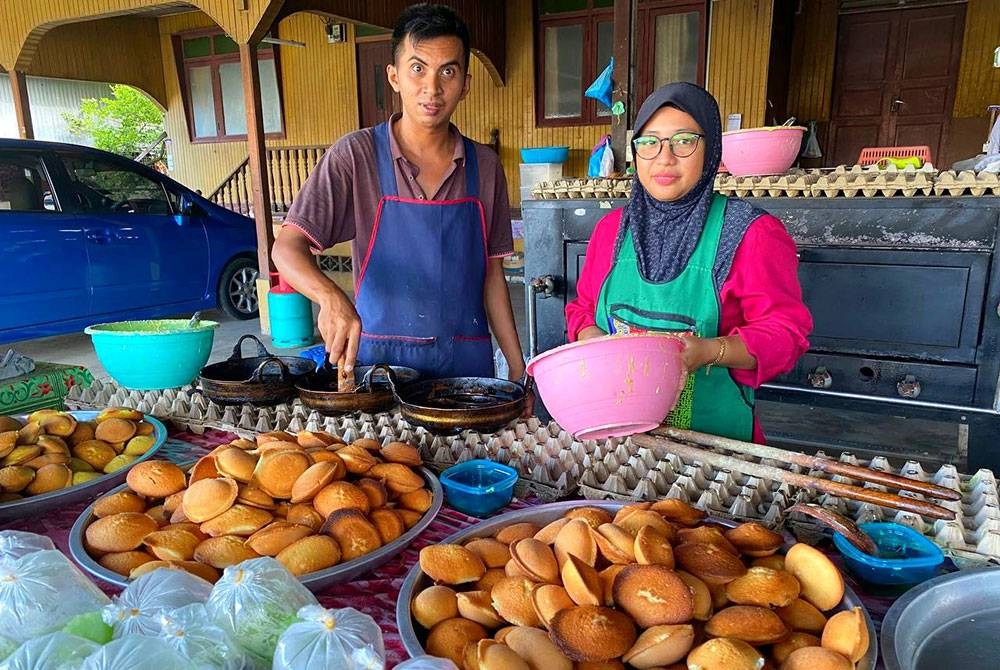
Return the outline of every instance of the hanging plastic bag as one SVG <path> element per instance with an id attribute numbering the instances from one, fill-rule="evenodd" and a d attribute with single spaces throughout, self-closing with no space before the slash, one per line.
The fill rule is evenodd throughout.
<path id="1" fill-rule="evenodd" d="M 18 643 L 58 630 L 76 615 L 100 609 L 111 601 L 68 559 L 58 550 L 35 551 L 16 559 L 0 560 L 0 620 L 3 624 L 3 634 Z"/>
<path id="2" fill-rule="evenodd" d="M 160 616 L 164 613 L 194 603 L 205 603 L 212 590 L 212 584 L 190 573 L 180 570 L 165 568 L 159 568 L 140 577 L 132 583 L 102 611 L 104 622 L 113 627 L 113 638 L 118 639 L 130 634 L 155 635 L 160 631 Z"/>
<path id="3" fill-rule="evenodd" d="M 160 630 L 157 636 L 165 641 L 186 658 L 199 670 L 242 670 L 246 661 L 245 653 L 226 631 L 211 621 L 204 605 L 200 603 L 195 603 L 162 614 L 160 618 Z"/>
<path id="4" fill-rule="evenodd" d="M 614 155 L 611 146 L 611 139 L 610 135 L 605 135 L 592 150 L 588 165 L 588 177 L 595 178 L 610 177 L 614 170 Z"/>
<path id="5" fill-rule="evenodd" d="M 46 550 L 55 550 L 55 546 L 48 537 L 28 532 L 12 530 L 0 531 L 0 560 L 9 559 L 17 559 L 34 552 Z"/>
<path id="6" fill-rule="evenodd" d="M 614 67 L 614 58 L 612 57 L 608 65 L 587 89 L 584 95 L 600 102 L 609 109 L 612 107 L 613 82 L 612 78 Z"/>
<path id="7" fill-rule="evenodd" d="M 460 670 L 451 660 L 427 655 L 420 655 L 395 666 L 396 670 Z"/>
<path id="8" fill-rule="evenodd" d="M 814 159 L 822 157 L 822 153 L 818 142 L 816 130 L 816 121 L 808 121 L 808 130 L 804 148 L 801 155 L 804 158 Z"/>
<path id="9" fill-rule="evenodd" d="M 315 597 L 280 563 L 272 558 L 265 557 L 249 560 L 226 568 L 206 603 L 206 608 L 211 619 L 230 634 L 247 653 L 254 668 L 270 669 L 279 637 L 296 619 L 296 613 L 303 607 L 319 604 Z"/>
<path id="10" fill-rule="evenodd" d="M 381 631 L 373 618 L 351 608 L 328 610 L 319 605 L 303 607 L 298 613 L 298 621 L 290 626 L 280 637 L 274 655 L 273 670 L 309 670 L 313 668 L 337 668 L 341 670 L 383 670 L 385 663 L 385 650 Z"/>
<path id="11" fill-rule="evenodd" d="M 192 664 L 172 647 L 161 639 L 139 635 L 134 635 L 125 638 L 117 639 L 100 648 L 86 659 L 80 667 L 81 670 L 191 670 Z"/>
<path id="12" fill-rule="evenodd" d="M 0 664 L 0 670 L 76 670 L 80 668 L 85 659 L 98 650 L 100 645 L 85 639 L 62 632 L 57 632 L 38 637 L 23 644 Z"/>

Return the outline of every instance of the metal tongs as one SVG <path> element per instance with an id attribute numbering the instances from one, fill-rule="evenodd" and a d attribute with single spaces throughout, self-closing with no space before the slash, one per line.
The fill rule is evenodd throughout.
<path id="1" fill-rule="evenodd" d="M 693 431 L 662 426 L 648 433 L 631 437 L 634 444 L 650 449 L 657 458 L 663 458 L 670 452 L 686 459 L 699 461 L 764 479 L 777 480 L 793 486 L 898 510 L 910 512 L 935 519 L 954 520 L 955 513 L 944 507 L 914 498 L 793 472 L 782 468 L 746 460 L 739 455 L 795 464 L 807 469 L 919 494 L 925 497 L 952 502 L 961 500 L 960 494 L 954 490 L 921 481 L 824 458 L 706 434 Z M 712 449 L 721 449 L 737 455 L 720 454 Z"/>

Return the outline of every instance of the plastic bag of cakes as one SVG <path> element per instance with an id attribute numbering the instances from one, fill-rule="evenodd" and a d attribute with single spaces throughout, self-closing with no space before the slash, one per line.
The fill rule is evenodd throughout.
<path id="1" fill-rule="evenodd" d="M 191 670 L 193 664 L 162 639 L 138 635 L 134 635 L 112 641 L 92 654 L 79 666 L 79 670 L 172 670 Z"/>
<path id="2" fill-rule="evenodd" d="M 12 530 L 0 531 L 0 560 L 17 559 L 34 552 L 48 550 L 54 550 L 56 547 L 48 537 L 27 532 Z"/>
<path id="3" fill-rule="evenodd" d="M 83 638 L 62 632 L 57 632 L 38 637 L 24 643 L 5 660 L 0 663 L 0 670 L 74 670 L 80 667 L 84 660 L 99 649 L 99 645 Z"/>
<path id="4" fill-rule="evenodd" d="M 102 611 L 103 620 L 113 628 L 113 637 L 117 639 L 131 634 L 156 635 L 160 629 L 160 616 L 165 613 L 193 603 L 204 603 L 211 593 L 212 585 L 204 580 L 182 570 L 160 568 L 144 575 L 133 582 Z"/>
<path id="5" fill-rule="evenodd" d="M 199 602 L 162 614 L 160 618 L 160 631 L 157 636 L 166 641 L 194 664 L 195 668 L 210 668 L 214 670 L 241 670 L 244 666 L 246 659 L 245 653 L 227 632 L 210 620 L 205 606 Z"/>
<path id="6" fill-rule="evenodd" d="M 419 655 L 403 662 L 394 667 L 398 670 L 460 670 L 451 660 L 427 655 Z"/>
<path id="7" fill-rule="evenodd" d="M 271 668 L 273 656 L 280 636 L 296 619 L 296 613 L 303 607 L 319 604 L 314 595 L 293 576 L 283 565 L 273 558 L 264 557 L 248 560 L 227 568 L 213 589 L 206 605 L 209 617 L 232 636 L 247 653 L 251 666 L 264 670 Z"/>
<path id="8" fill-rule="evenodd" d="M 299 610 L 297 622 L 292 624 L 281 636 L 274 654 L 273 670 L 310 670 L 314 668 L 337 668 L 341 670 L 383 670 L 385 663 L 385 651 L 381 631 L 372 617 L 351 608 L 328 610 L 318 606 L 308 606 Z"/>
<path id="9" fill-rule="evenodd" d="M 0 621 L 4 622 L 4 634 L 19 643 L 60 629 L 74 616 L 99 609 L 109 603 L 109 599 L 65 556 L 56 549 L 30 553 L 20 558 L 0 561 Z"/>

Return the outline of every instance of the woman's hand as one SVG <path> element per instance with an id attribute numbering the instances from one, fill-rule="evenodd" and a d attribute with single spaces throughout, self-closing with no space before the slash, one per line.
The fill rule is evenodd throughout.
<path id="1" fill-rule="evenodd" d="M 689 374 L 716 360 L 722 347 L 719 338 L 703 338 L 695 336 L 689 336 L 680 338 L 684 345 L 681 356 L 684 367 Z"/>
<path id="2" fill-rule="evenodd" d="M 577 340 L 581 341 L 607 335 L 603 330 L 596 326 L 589 326 L 580 331 L 577 336 Z"/>

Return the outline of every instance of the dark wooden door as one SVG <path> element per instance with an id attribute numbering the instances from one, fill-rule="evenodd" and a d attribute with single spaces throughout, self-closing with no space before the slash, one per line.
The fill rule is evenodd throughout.
<path id="1" fill-rule="evenodd" d="M 881 11 L 843 15 L 840 20 L 828 154 L 833 165 L 855 163 L 862 148 L 872 146 L 929 145 L 934 163 L 941 163 L 946 148 L 947 134 L 956 85 L 965 13 L 965 5 L 947 5 L 920 9 Z"/>
<path id="2" fill-rule="evenodd" d="M 389 40 L 379 40 L 357 43 L 357 59 L 359 90 L 359 104 L 361 127 L 370 127 L 386 121 L 394 113 L 401 111 L 400 96 L 393 90 L 387 79 L 386 66 L 392 62 L 391 44 Z"/>

